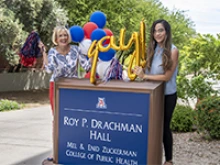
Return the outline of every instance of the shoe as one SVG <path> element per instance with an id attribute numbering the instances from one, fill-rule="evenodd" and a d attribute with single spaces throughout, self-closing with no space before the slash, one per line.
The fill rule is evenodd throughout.
<path id="1" fill-rule="evenodd" d="M 48 158 L 43 161 L 42 164 L 43 165 L 53 165 L 53 158 L 48 157 Z"/>

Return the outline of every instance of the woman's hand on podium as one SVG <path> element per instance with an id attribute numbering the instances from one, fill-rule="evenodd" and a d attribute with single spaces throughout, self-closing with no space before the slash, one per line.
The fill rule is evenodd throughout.
<path id="1" fill-rule="evenodd" d="M 135 65 L 134 70 L 133 72 L 141 79 L 145 79 L 145 74 L 142 67 L 138 66 L 136 66 Z"/>

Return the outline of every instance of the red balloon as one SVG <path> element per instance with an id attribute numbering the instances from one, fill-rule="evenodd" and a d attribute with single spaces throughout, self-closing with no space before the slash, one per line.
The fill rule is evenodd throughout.
<path id="1" fill-rule="evenodd" d="M 85 38 L 90 39 L 91 39 L 91 34 L 94 30 L 98 28 L 98 26 L 93 22 L 87 22 L 83 27 L 84 32 L 85 36 Z"/>
<path id="2" fill-rule="evenodd" d="M 105 31 L 107 36 L 112 36 L 113 34 L 113 32 L 109 29 L 105 28 L 104 31 Z M 102 44 L 105 45 L 110 43 L 110 39 L 108 39 Z"/>

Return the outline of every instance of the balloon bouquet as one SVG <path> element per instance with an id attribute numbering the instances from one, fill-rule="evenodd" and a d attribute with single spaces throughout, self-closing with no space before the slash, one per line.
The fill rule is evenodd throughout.
<path id="1" fill-rule="evenodd" d="M 82 28 L 79 26 L 72 26 L 70 29 L 70 33 L 73 41 L 78 42 L 81 50 L 84 55 L 88 55 L 88 58 L 93 58 L 93 62 L 91 70 L 91 74 L 90 72 L 85 75 L 86 78 L 90 78 L 90 82 L 93 84 L 96 84 L 96 77 L 102 79 L 102 81 L 106 82 L 112 79 L 117 79 L 126 81 L 135 80 L 136 76 L 132 72 L 133 62 L 136 66 L 140 66 L 144 67 L 146 63 L 145 58 L 145 51 L 146 47 L 145 42 L 145 25 L 143 21 L 141 21 L 140 32 L 134 32 L 131 37 L 127 45 L 124 44 L 125 36 L 125 29 L 121 29 L 120 33 L 120 37 L 119 46 L 115 43 L 115 37 L 110 29 L 105 28 L 106 22 L 106 17 L 104 13 L 100 11 L 95 11 L 97 12 L 92 13 L 90 17 L 90 22 L 87 22 Z M 133 43 L 135 44 L 135 50 L 132 55 L 127 58 L 131 59 L 129 61 L 128 68 L 123 70 L 123 68 L 116 56 L 116 51 L 122 50 L 121 51 L 130 49 Z"/>

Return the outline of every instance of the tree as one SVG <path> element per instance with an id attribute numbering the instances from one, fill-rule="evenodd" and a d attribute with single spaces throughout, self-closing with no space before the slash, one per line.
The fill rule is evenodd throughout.
<path id="1" fill-rule="evenodd" d="M 31 31 L 35 31 L 39 33 L 42 41 L 49 47 L 52 45 L 51 39 L 53 28 L 57 25 L 65 25 L 67 21 L 67 13 L 61 7 L 58 3 L 53 0 L 0 0 L 1 7 L 0 10 L 1 11 L 0 16 L 1 23 L 0 27 L 1 41 L 1 47 L 4 47 L 0 51 L 0 55 L 5 58 L 8 59 L 11 65 L 15 65 L 19 61 L 14 59 L 18 59 L 16 55 L 18 54 L 19 50 L 25 41 L 25 39 Z"/>
<path id="2" fill-rule="evenodd" d="M 134 30 L 137 23 L 138 22 L 134 21 L 136 17 L 136 11 L 135 6 L 137 6 L 138 1 L 130 0 L 112 0 L 100 1 L 80 0 L 55 0 L 58 1 L 67 11 L 68 9 L 68 13 L 69 21 L 68 19 L 69 26 L 77 25 L 82 26 L 89 21 L 90 16 L 93 12 L 97 11 L 101 11 L 106 14 L 107 18 L 107 22 L 106 27 L 110 29 L 115 34 L 113 35 L 118 36 L 120 32 L 120 29 L 124 27 L 126 28 L 128 33 L 132 30 L 133 31 Z M 139 23 L 142 20 L 138 20 Z"/>
<path id="3" fill-rule="evenodd" d="M 147 26 L 147 38 L 149 37 L 150 27 L 153 22 L 157 19 L 165 19 L 169 21 L 172 27 L 173 37 L 174 42 L 178 47 L 183 45 L 187 42 L 188 38 L 195 34 L 195 30 L 193 28 L 193 22 L 188 18 L 184 15 L 184 11 L 177 10 L 169 11 L 168 8 L 165 8 L 160 1 L 156 0 L 109 0 L 101 1 L 79 0 L 55 0 L 58 2 L 68 11 L 68 15 L 69 19 L 68 22 L 70 26 L 75 25 L 82 26 L 89 21 L 90 15 L 95 11 L 99 10 L 106 14 L 107 18 L 107 22 L 106 27 L 112 30 L 115 36 L 118 36 L 121 28 L 126 28 L 127 39 L 129 38 L 131 33 L 135 31 L 139 31 L 139 25 L 140 21 L 144 18 Z"/>
<path id="4" fill-rule="evenodd" d="M 218 72 L 220 68 L 219 62 L 220 64 L 220 36 L 215 37 L 209 34 L 204 35 L 198 34 L 195 38 L 190 38 L 188 44 L 185 45 L 181 51 L 181 62 L 182 64 L 180 68 L 178 79 L 178 84 L 180 97 L 185 98 L 189 98 L 187 97 L 193 98 L 202 99 L 217 92 L 212 89 L 212 84 L 208 81 L 211 79 L 220 79 Z"/>
<path id="5" fill-rule="evenodd" d="M 168 8 L 164 7 L 162 3 L 160 1 L 156 0 L 139 0 L 138 6 L 139 15 L 140 13 L 139 20 L 141 17 L 145 18 L 147 27 L 147 40 L 148 40 L 150 32 L 150 28 L 153 22 L 158 19 L 163 19 L 167 20 L 170 24 L 172 29 L 172 33 L 173 43 L 180 49 L 187 43 L 189 38 L 196 34 L 193 23 L 190 19 L 185 16 L 185 11 L 177 10 L 176 9 L 171 11 L 168 10 Z"/>
<path id="6" fill-rule="evenodd" d="M 34 30 L 37 31 L 44 42 L 49 45 L 51 44 L 51 37 L 53 30 L 53 28 L 57 25 L 66 25 L 67 19 L 67 14 L 66 12 L 56 1 L 52 0 L 8 0 L 4 2 L 8 9 L 12 10 L 15 14 L 17 19 L 24 25 L 23 30 L 29 33 Z"/>
<path id="7" fill-rule="evenodd" d="M 184 44 L 188 43 L 188 38 L 195 34 L 195 30 L 193 28 L 193 22 L 188 18 L 184 15 L 184 11 L 175 10 L 170 12 L 168 9 L 164 7 L 160 1 L 156 0 L 109 0 L 101 1 L 79 0 L 57 0 L 68 12 L 69 21 L 68 22 L 70 26 L 75 25 L 83 26 L 88 21 L 91 14 L 95 11 L 99 10 L 106 14 L 107 18 L 107 22 L 106 27 L 112 30 L 116 37 L 118 37 L 120 32 L 120 28 L 126 28 L 126 35 L 125 42 L 127 42 L 131 35 L 135 31 L 139 31 L 140 22 L 144 17 L 146 24 L 146 37 L 148 41 L 150 31 L 150 27 L 155 19 L 165 19 L 169 21 L 171 25 L 173 30 L 172 29 L 174 43 L 178 48 L 182 48 Z M 133 50 L 129 51 L 125 51 L 123 56 L 126 58 Z"/>
<path id="8" fill-rule="evenodd" d="M 17 50 L 20 46 L 22 41 L 25 40 L 26 33 L 23 30 L 22 32 L 23 25 L 15 18 L 15 14 L 10 10 L 6 8 L 0 8 L 0 44 L 0 53 L 1 59 L 6 59 L 12 65 L 14 65 L 18 63 L 19 58 L 17 54 Z"/>

